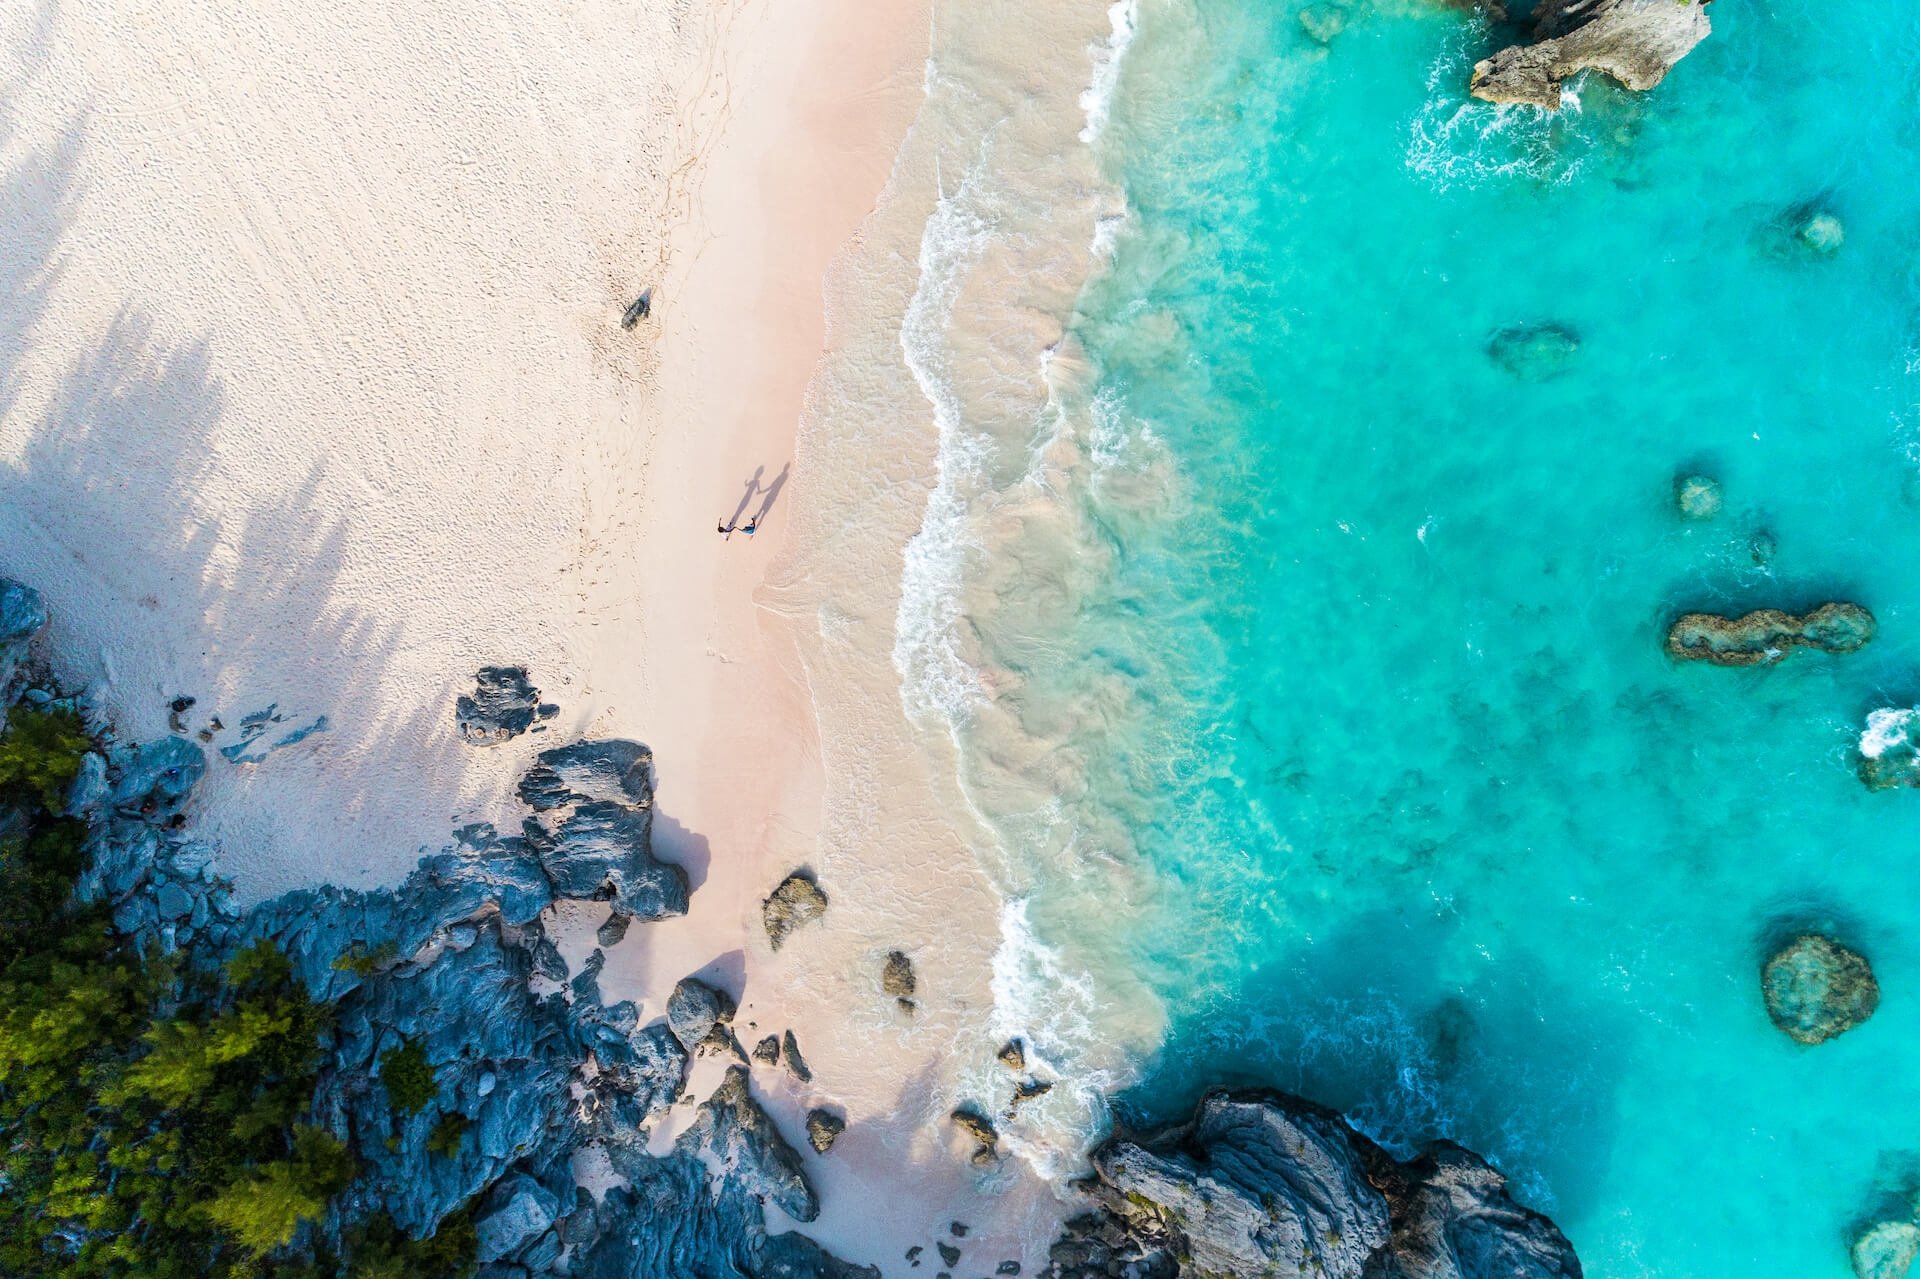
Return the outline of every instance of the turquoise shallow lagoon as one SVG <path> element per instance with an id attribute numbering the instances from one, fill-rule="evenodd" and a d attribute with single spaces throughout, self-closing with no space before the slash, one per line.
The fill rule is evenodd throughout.
<path id="1" fill-rule="evenodd" d="M 1920 950 L 1912 927 L 1920 795 L 1866 792 L 1851 757 L 1867 710 L 1920 697 L 1920 386 L 1915 377 L 1920 255 L 1920 11 L 1722 2 L 1711 38 L 1653 93 L 1636 97 L 1590 82 L 1559 117 L 1466 102 L 1469 66 L 1498 38 L 1469 15 L 1410 5 L 1354 6 L 1326 48 L 1304 33 L 1297 4 L 1146 0 L 1100 145 L 1130 210 L 1073 326 L 1091 366 L 1094 478 L 1071 494 L 1097 576 L 1044 645 L 978 618 L 981 650 L 1018 677 L 1027 722 L 1069 705 L 1078 775 L 1051 818 L 1089 832 L 1026 886 L 1028 925 L 1061 953 L 1144 982 L 1167 1012 L 1166 1038 L 1121 1103 L 1127 1118 L 1176 1115 L 1209 1082 L 1273 1084 L 1343 1108 L 1391 1143 L 1447 1135 L 1492 1157 L 1563 1226 L 1594 1276 L 1843 1276 L 1853 1230 L 1920 1186 Z M 1884 1002 L 1867 1026 L 1817 1049 L 1795 1045 L 1767 1021 L 1757 975 L 1769 939 L 1800 922 L 1826 926 L 1872 958 Z M 1848 658 L 1804 653 L 1765 671 L 1680 666 L 1661 651 L 1666 622 L 1684 609 L 1802 608 L 1829 598 L 1861 601 L 1880 618 L 1877 640 Z M 1560 375 L 1527 381 L 1488 358 L 1493 333 L 1538 322 L 1564 325 L 1580 342 Z M 1709 523 L 1677 518 L 1672 482 L 1689 471 L 1718 478 L 1726 508 Z M 1845 245 L 1824 257 L 1794 242 L 1787 224 L 1813 206 L 1842 220 Z"/>

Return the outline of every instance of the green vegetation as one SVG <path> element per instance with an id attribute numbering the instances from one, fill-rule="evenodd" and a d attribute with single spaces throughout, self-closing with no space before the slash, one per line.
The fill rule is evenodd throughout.
<path id="1" fill-rule="evenodd" d="M 7 732 L 0 740 L 0 794 L 31 797 L 50 813 L 61 810 L 66 792 L 78 773 L 83 755 L 93 746 L 78 715 L 70 710 L 38 710 L 18 704 L 7 712 Z"/>
<path id="2" fill-rule="evenodd" d="M 405 1038 L 400 1045 L 385 1052 L 380 1059 L 380 1075 L 395 1111 L 403 1116 L 418 1114 L 433 1099 L 437 1091 L 431 1067 L 423 1045 L 415 1039 Z"/>
<path id="3" fill-rule="evenodd" d="M 354 1177 L 354 1161 L 342 1142 L 310 1121 L 330 1007 L 314 1003 L 286 957 L 264 939 L 232 957 L 221 971 L 200 971 L 179 956 L 158 959 L 137 953 L 112 931 L 104 909 L 73 905 L 72 888 L 83 867 L 84 824 L 55 816 L 89 743 L 76 715 L 13 708 L 0 741 L 0 1188 L 0 1274 L 73 1279 L 434 1279 L 471 1270 L 472 1224 L 460 1216 L 427 1241 L 411 1241 L 386 1220 L 348 1233 L 345 1258 L 302 1259 L 311 1238 L 301 1232 Z M 433 1087 L 423 1050 L 409 1043 L 384 1066 L 396 1107 Z"/>
<path id="4" fill-rule="evenodd" d="M 351 972 L 362 977 L 370 976 L 392 962 L 398 955 L 398 947 L 389 939 L 370 949 L 363 942 L 355 941 L 349 950 L 336 958 L 331 965 L 334 970 Z"/>
<path id="5" fill-rule="evenodd" d="M 441 1115 L 432 1129 L 426 1144 L 427 1151 L 451 1160 L 458 1156 L 462 1138 L 471 1124 L 466 1115 L 451 1110 Z"/>

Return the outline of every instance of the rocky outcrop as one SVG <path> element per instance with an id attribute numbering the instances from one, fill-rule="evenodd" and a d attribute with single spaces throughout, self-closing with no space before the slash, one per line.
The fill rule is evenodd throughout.
<path id="1" fill-rule="evenodd" d="M 896 998 L 899 1008 L 908 1013 L 914 1012 L 917 1006 L 912 997 L 917 989 L 917 976 L 911 960 L 903 951 L 893 950 L 887 956 L 882 967 L 881 981 L 883 992 Z"/>
<path id="2" fill-rule="evenodd" d="M 987 1166 L 997 1161 L 999 1154 L 999 1134 L 991 1120 L 970 1105 L 951 1111 L 950 1120 L 972 1143 L 971 1162 L 977 1166 Z"/>
<path id="3" fill-rule="evenodd" d="M 639 743 L 615 740 L 580 743 L 543 752 L 520 785 L 520 796 L 535 812 L 523 825 L 523 836 L 560 896 L 581 900 L 612 900 L 615 910 L 626 916 L 652 920 L 686 914 L 689 889 L 684 869 L 654 857 L 651 848 L 652 798 L 649 750 Z"/>
<path id="4" fill-rule="evenodd" d="M 1850 1260 L 1857 1279 L 1905 1279 L 1920 1253 L 1920 1228 L 1911 1221 L 1894 1220 L 1876 1223 L 1863 1231 L 1855 1241 L 1850 1251 Z"/>
<path id="5" fill-rule="evenodd" d="M 785 879 L 762 904 L 763 925 L 772 948 L 777 951 L 797 928 L 817 920 L 824 915 L 828 904 L 826 896 L 806 873 L 796 871 Z"/>
<path id="6" fill-rule="evenodd" d="M 1768 957 L 1762 969 L 1762 987 L 1769 1015 L 1779 1029 L 1802 1044 L 1820 1044 L 1865 1022 L 1877 1009 L 1880 989 L 1865 957 L 1816 932 L 1796 936 Z"/>
<path id="7" fill-rule="evenodd" d="M 1871 640 L 1877 627 L 1872 613 L 1855 603 L 1826 603 L 1798 617 L 1777 609 L 1759 609 L 1734 619 L 1707 613 L 1686 613 L 1671 623 L 1665 649 L 1673 658 L 1725 666 L 1752 666 L 1776 663 L 1800 647 L 1838 654 L 1854 652 Z"/>
<path id="8" fill-rule="evenodd" d="M 1508 47 L 1475 65 L 1470 86 L 1472 95 L 1495 103 L 1525 103 L 1553 110 L 1560 106 L 1563 81 L 1584 70 L 1597 69 L 1632 90 L 1650 89 L 1710 32 L 1706 0 L 1542 0 L 1535 8 L 1532 43 Z"/>
<path id="9" fill-rule="evenodd" d="M 681 980 L 670 995 L 666 1010 L 667 1023 L 673 1034 L 688 1051 L 696 1051 L 711 1041 L 717 1032 L 730 1040 L 729 1032 L 725 1028 L 732 1020 L 735 1010 L 734 1001 L 724 993 L 690 976 Z"/>
<path id="10" fill-rule="evenodd" d="M 1548 1219 L 1513 1202 L 1502 1176 L 1482 1159 L 1451 1143 L 1439 1142 L 1403 1163 L 1352 1129 L 1337 1114 L 1288 1095 L 1217 1093 L 1204 1098 L 1192 1122 L 1148 1136 L 1114 1138 L 1096 1151 L 1090 1192 L 1098 1208 L 1074 1220 L 1052 1250 L 1051 1274 L 1061 1279 L 1092 1279 L 1096 1276 L 1258 1275 L 1290 1279 L 1581 1279 L 1582 1270 L 1569 1242 Z"/>
<path id="11" fill-rule="evenodd" d="M 458 697 L 456 704 L 456 724 L 463 740 L 474 746 L 487 747 L 499 745 L 530 730 L 537 719 L 546 720 L 558 714 L 559 706 L 540 702 L 538 690 L 530 683 L 527 671 L 521 667 L 490 667 L 482 667 L 477 673 L 475 693 Z"/>
<path id="12" fill-rule="evenodd" d="M 1869 789 L 1881 790 L 1907 786 L 1920 786 L 1920 708 L 1888 707 L 1870 712 L 1858 743 L 1857 773 Z"/>
<path id="13" fill-rule="evenodd" d="M 799 1156 L 780 1134 L 771 1119 L 750 1095 L 747 1070 L 733 1066 L 712 1096 L 701 1105 L 698 1117 L 676 1144 L 680 1152 L 702 1154 L 715 1162 L 727 1182 L 778 1208 L 796 1221 L 814 1221 L 819 1211 L 818 1199 L 806 1177 Z"/>

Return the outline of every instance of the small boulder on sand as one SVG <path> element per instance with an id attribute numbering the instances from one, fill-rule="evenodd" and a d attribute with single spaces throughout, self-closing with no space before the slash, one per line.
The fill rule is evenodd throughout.
<path id="1" fill-rule="evenodd" d="M 838 1136 L 846 1129 L 845 1119 L 825 1109 L 815 1108 L 808 1113 L 805 1123 L 809 1141 L 816 1152 L 824 1154 L 830 1150 Z"/>
<path id="2" fill-rule="evenodd" d="M 903 952 L 896 950 L 889 953 L 883 965 L 882 974 L 882 987 L 885 993 L 894 996 L 903 1010 L 911 1014 L 917 1007 L 912 997 L 917 989 L 917 978 L 911 959 Z"/>
<path id="3" fill-rule="evenodd" d="M 1791 939 L 1768 959 L 1762 969 L 1763 990 L 1769 1014 L 1776 1026 L 1798 1042 L 1811 1045 L 1827 1041 L 1865 1022 L 1876 1010 L 1880 995 L 1867 958 L 1818 933 L 1805 933 Z"/>
<path id="4" fill-rule="evenodd" d="M 788 876 L 762 903 L 763 924 L 771 946 L 777 952 L 796 929 L 821 918 L 827 909 L 828 899 L 807 873 L 796 871 Z"/>

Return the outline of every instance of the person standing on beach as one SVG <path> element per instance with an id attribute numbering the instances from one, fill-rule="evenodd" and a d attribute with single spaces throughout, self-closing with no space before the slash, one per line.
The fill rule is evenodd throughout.
<path id="1" fill-rule="evenodd" d="M 717 522 L 716 531 L 723 535 L 723 540 L 730 539 L 731 534 L 734 529 L 734 525 L 723 520 Z"/>
<path id="2" fill-rule="evenodd" d="M 757 528 L 757 516 L 750 518 L 748 523 L 740 530 L 749 537 L 753 536 Z"/>

